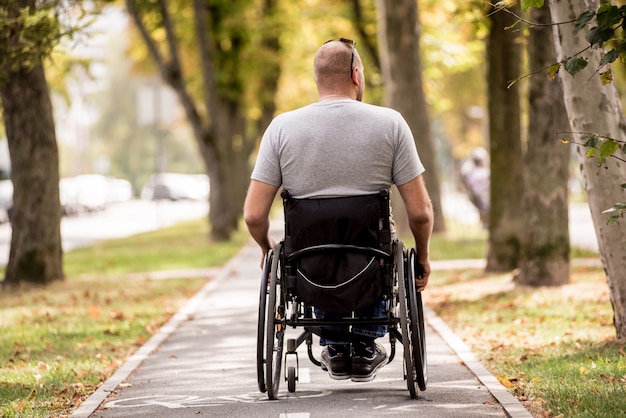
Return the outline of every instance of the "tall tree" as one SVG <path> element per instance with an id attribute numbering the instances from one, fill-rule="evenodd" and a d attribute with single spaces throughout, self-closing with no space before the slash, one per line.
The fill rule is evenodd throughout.
<path id="1" fill-rule="evenodd" d="M 515 269 L 518 265 L 524 218 L 522 214 L 523 164 L 521 142 L 520 95 L 517 82 L 509 87 L 510 82 L 519 78 L 521 63 L 521 36 L 518 31 L 506 29 L 515 24 L 516 18 L 512 15 L 498 10 L 503 7 L 499 4 L 492 8 L 490 15 L 491 25 L 487 42 L 487 52 L 488 106 L 491 168 L 489 228 L 487 271 L 505 271 Z M 517 1 L 508 8 L 519 17 L 521 8 Z"/>
<path id="2" fill-rule="evenodd" d="M 33 0 L 0 0 L 0 96 L 4 109 L 3 114 L 12 166 L 11 177 L 14 187 L 12 217 L 12 238 L 8 264 L 6 268 L 4 284 L 15 285 L 22 281 L 45 283 L 64 278 L 60 229 L 61 210 L 59 198 L 59 182 L 58 153 L 51 103 L 42 61 L 49 54 L 61 35 L 61 26 L 52 11 L 57 2 L 44 2 Z"/>
<path id="3" fill-rule="evenodd" d="M 188 6 L 186 2 L 177 0 L 126 0 L 126 6 L 164 80 L 175 90 L 191 125 L 210 180 L 209 217 L 212 239 L 225 241 L 238 226 L 250 174 L 249 157 L 256 147 L 258 138 L 273 116 L 275 111 L 274 96 L 280 73 L 278 56 L 280 28 L 278 0 L 265 0 L 258 2 L 247 0 L 194 0 L 191 9 L 181 12 Z M 191 58 L 183 59 L 185 42 L 192 42 L 200 57 L 190 59 L 199 69 L 195 72 L 183 64 Z M 194 16 L 193 35 L 189 35 L 190 23 L 176 20 L 181 16 Z M 250 31 L 250 17 L 255 18 L 256 31 Z M 158 38 L 164 33 L 162 43 Z"/>
<path id="4" fill-rule="evenodd" d="M 423 87 L 422 70 L 422 61 L 420 53 L 420 25 L 416 0 L 377 0 L 377 6 L 379 13 L 379 30 L 381 65 L 385 88 L 385 104 L 402 113 L 414 134 L 419 154 L 426 169 L 425 182 L 431 198 L 435 215 L 434 232 L 441 232 L 445 230 L 445 224 L 442 207 L 439 179 L 428 108 Z M 396 209 L 396 216 L 404 212 Z"/>
<path id="5" fill-rule="evenodd" d="M 527 149 L 525 155 L 525 176 L 523 201 L 524 233 L 520 254 L 519 273 L 516 277 L 516 283 L 533 286 L 560 285 L 569 283 L 569 257 L 570 249 L 568 219 L 568 188 L 570 149 L 556 140 L 555 132 L 570 131 L 569 122 L 563 100 L 562 89 L 558 81 L 542 75 L 536 75 L 530 78 L 529 89 L 529 116 Z M 531 21 L 536 24 L 530 30 L 528 49 L 529 65 L 531 69 L 548 68 L 554 61 L 555 54 L 549 7 L 531 9 Z"/>
<path id="6" fill-rule="evenodd" d="M 549 6 L 554 22 L 573 22 L 556 26 L 554 38 L 558 61 L 561 62 L 584 51 L 584 57 L 589 64 L 575 76 L 560 72 L 567 112 L 573 132 L 591 132 L 626 142 L 626 120 L 617 90 L 613 83 L 603 86 L 596 72 L 600 65 L 603 53 L 601 48 L 588 48 L 589 44 L 582 33 L 574 34 L 574 21 L 584 12 L 590 10 L 595 11 L 599 5 L 598 0 L 549 0 Z M 626 222 L 607 225 L 607 215 L 601 213 L 614 205 L 621 184 L 626 183 L 626 165 L 613 159 L 606 159 L 607 170 L 599 167 L 596 159 L 586 158 L 586 150 L 579 147 L 578 152 L 584 183 L 598 241 L 602 261 L 604 266 L 614 312 L 614 321 L 617 338 L 626 338 L 626 281 L 623 277 L 626 273 L 626 258 L 623 253 L 626 246 Z"/>

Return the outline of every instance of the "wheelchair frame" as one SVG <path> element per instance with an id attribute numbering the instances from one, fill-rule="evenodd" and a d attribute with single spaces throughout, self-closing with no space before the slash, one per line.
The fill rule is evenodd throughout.
<path id="1" fill-rule="evenodd" d="M 287 256 L 284 250 L 284 240 L 266 255 L 260 286 L 257 338 L 257 381 L 259 390 L 263 393 L 267 392 L 269 400 L 274 400 L 278 398 L 283 361 L 285 365 L 284 379 L 288 384 L 288 391 L 293 393 L 296 389 L 296 383 L 299 379 L 299 361 L 296 349 L 306 342 L 308 356 L 311 362 L 317 366 L 322 365 L 313 354 L 313 335 L 322 335 L 321 327 L 336 325 L 387 325 L 391 350 L 387 363 L 391 362 L 395 356 L 395 341 L 400 340 L 403 346 L 404 375 L 411 398 L 417 398 L 419 390 L 425 391 L 428 378 L 426 356 L 424 317 L 421 293 L 415 291 L 415 277 L 416 255 L 414 249 L 405 249 L 402 240 L 392 240 L 391 255 L 375 248 L 348 246 L 337 244 L 319 245 L 302 249 Z M 382 294 L 388 301 L 387 317 L 383 318 L 354 318 L 347 316 L 332 320 L 315 318 L 313 314 L 313 306 L 298 299 L 288 291 L 285 279 L 285 267 L 303 254 L 318 251 L 341 250 L 348 247 L 353 250 L 361 251 L 393 261 L 393 285 Z M 285 332 L 288 327 L 305 329 L 298 337 L 288 339 L 286 349 L 284 344 Z M 295 366 L 286 366 L 288 357 L 295 357 Z"/>

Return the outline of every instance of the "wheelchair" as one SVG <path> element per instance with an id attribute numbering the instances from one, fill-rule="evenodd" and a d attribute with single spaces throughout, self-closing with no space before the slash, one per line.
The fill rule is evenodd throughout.
<path id="1" fill-rule="evenodd" d="M 386 325 L 391 349 L 387 363 L 395 358 L 396 341 L 400 341 L 403 347 L 403 375 L 411 398 L 417 398 L 419 391 L 426 391 L 427 371 L 424 317 L 421 295 L 415 288 L 416 266 L 416 254 L 414 249 L 406 249 L 402 241 L 391 236 L 389 190 L 382 190 L 376 194 L 348 197 L 313 199 L 293 199 L 285 189 L 281 193 L 285 223 L 285 237 L 265 258 L 260 289 L 257 342 L 257 381 L 260 392 L 266 392 L 270 400 L 278 399 L 280 382 L 285 379 L 290 393 L 295 393 L 299 375 L 298 347 L 306 343 L 309 360 L 318 367 L 322 364 L 313 354 L 313 335 L 331 339 L 338 336 L 331 326 L 344 326 Z M 380 300 L 386 301 L 385 317 L 354 317 L 354 312 Z M 320 319 L 315 317 L 315 308 L 338 314 L 336 319 Z M 302 332 L 295 338 L 288 338 L 285 346 L 285 335 L 288 328 L 301 328 Z M 350 332 L 341 334 L 340 338 L 352 338 Z M 295 366 L 287 366 L 290 358 L 295 359 Z M 283 364 L 286 371 L 282 377 Z"/>

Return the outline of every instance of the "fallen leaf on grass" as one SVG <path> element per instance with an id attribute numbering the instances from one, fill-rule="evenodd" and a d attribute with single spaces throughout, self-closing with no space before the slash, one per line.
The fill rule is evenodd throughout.
<path id="1" fill-rule="evenodd" d="M 89 307 L 89 317 L 94 318 L 99 317 L 100 315 L 100 310 L 97 305 L 91 304 Z"/>
<path id="2" fill-rule="evenodd" d="M 504 375 L 497 375 L 496 377 L 501 384 L 506 388 L 508 389 L 512 387 L 513 385 L 513 383 L 510 378 Z"/>
<path id="3" fill-rule="evenodd" d="M 28 405 L 29 404 L 28 401 L 24 400 L 22 400 L 15 406 L 15 410 L 19 412 L 22 412 Z"/>
<path id="4" fill-rule="evenodd" d="M 618 381 L 618 379 L 614 377 L 605 375 L 606 374 L 600 374 L 599 377 L 604 380 L 610 383 L 617 383 Z"/>
<path id="5" fill-rule="evenodd" d="M 114 310 L 111 310 L 109 314 L 110 318 L 114 320 L 121 320 L 125 319 L 125 314 L 122 312 Z"/>

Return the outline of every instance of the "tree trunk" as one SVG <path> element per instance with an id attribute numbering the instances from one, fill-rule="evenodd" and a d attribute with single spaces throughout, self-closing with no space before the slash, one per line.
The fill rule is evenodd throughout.
<path id="1" fill-rule="evenodd" d="M 519 77 L 521 57 L 520 32 L 506 28 L 515 22 L 515 18 L 507 13 L 500 11 L 491 14 L 491 26 L 487 43 L 488 85 L 488 100 L 491 170 L 490 191 L 489 233 L 487 271 L 507 271 L 518 267 L 523 228 L 522 203 L 523 182 L 520 114 L 520 97 L 518 83 L 508 87 L 509 83 Z M 521 14 L 521 6 L 516 2 L 510 9 L 517 14 Z"/>
<path id="2" fill-rule="evenodd" d="M 386 105 L 398 111 L 404 116 L 414 135 L 420 158 L 426 169 L 424 179 L 434 208 L 434 232 L 442 232 L 446 229 L 442 209 L 438 170 L 432 136 L 429 115 L 423 87 L 420 48 L 420 30 L 417 3 L 415 0 L 377 0 L 377 6 L 379 13 L 379 29 L 381 68 L 384 80 Z M 404 210 L 400 210 L 398 203 L 394 201 L 394 217 L 401 233 L 402 225 L 406 225 Z"/>
<path id="3" fill-rule="evenodd" d="M 15 285 L 22 281 L 44 284 L 64 278 L 62 262 L 62 250 L 60 230 L 61 210 L 59 196 L 59 177 L 58 154 L 52 110 L 47 83 L 42 65 L 37 65 L 31 70 L 21 69 L 12 73 L 0 87 L 0 91 L 4 110 L 4 117 L 12 167 L 11 176 L 14 188 L 12 216 L 12 235 L 9 259 L 5 274 L 5 284 Z"/>
<path id="4" fill-rule="evenodd" d="M 244 17 L 249 5 L 234 8 L 227 0 L 218 2 L 194 1 L 191 9 L 195 20 L 195 42 L 192 46 L 200 56 L 200 69 L 184 71 L 182 57 L 186 45 L 177 36 L 168 1 L 160 0 L 156 10 L 167 40 L 167 47 L 163 47 L 153 35 L 149 21 L 142 13 L 150 9 L 144 1 L 126 0 L 126 6 L 164 79 L 176 92 L 191 126 L 210 179 L 209 216 L 211 240 L 228 240 L 237 227 L 241 216 L 251 168 L 249 158 L 275 110 L 274 95 L 280 75 L 279 44 L 280 31 L 279 6 L 277 0 L 264 0 L 254 6 L 262 19 L 255 22 L 260 37 L 243 35 L 249 31 L 249 24 Z M 250 109 L 259 110 L 259 117 L 255 119 L 249 117 Z M 192 92 L 191 87 L 202 85 L 202 93 Z M 225 35 L 222 26 L 230 28 L 234 32 Z M 228 48 L 222 46 L 227 38 Z M 251 97 L 257 98 L 255 102 L 251 103 Z M 231 26 L 240 25 L 235 31 Z M 248 68 L 256 68 L 253 73 Z M 255 91 L 254 86 L 262 87 Z"/>
<path id="5" fill-rule="evenodd" d="M 212 135 L 219 136 L 218 147 L 219 159 L 218 163 L 211 163 L 215 158 L 210 147 L 205 147 L 208 154 L 204 158 L 210 178 L 210 204 L 209 219 L 211 226 L 211 240 L 228 240 L 238 226 L 238 221 L 242 212 L 242 206 L 250 179 L 250 167 L 249 160 L 250 152 L 243 144 L 251 141 L 246 138 L 246 122 L 237 111 L 237 106 L 229 104 L 223 100 L 218 109 L 218 116 L 211 126 Z"/>
<path id="6" fill-rule="evenodd" d="M 570 130 L 562 94 L 562 90 L 558 80 L 553 80 L 543 74 L 536 74 L 530 78 L 528 139 L 526 155 L 523 211 L 525 231 L 520 258 L 519 273 L 515 279 L 518 284 L 534 286 L 558 286 L 569 282 L 569 260 L 570 248 L 568 222 L 568 166 L 570 155 L 570 148 L 559 141 L 554 133 Z M 529 40 L 529 62 L 531 70 L 552 65 L 555 56 L 551 26 L 536 26 L 531 28 Z M 531 10 L 531 21 L 547 25 L 551 22 L 549 7 Z"/>
<path id="7" fill-rule="evenodd" d="M 611 207 L 620 199 L 620 184 L 626 183 L 626 165 L 610 157 L 607 161 L 608 169 L 599 168 L 596 158 L 586 158 L 586 149 L 579 147 L 578 153 L 587 195 L 598 241 L 601 258 L 604 265 L 614 312 L 614 321 L 617 338 L 626 338 L 626 257 L 623 252 L 626 247 L 626 222 L 622 221 L 618 224 L 607 225 L 607 216 L 601 212 Z M 559 72 L 563 88 L 566 108 L 573 132 L 591 132 L 626 142 L 626 135 L 623 128 L 626 124 L 620 99 L 614 83 L 603 87 L 597 71 L 602 55 L 601 49 L 591 49 L 583 54 L 588 60 L 588 66 L 574 77 L 562 71 Z M 574 23 L 555 26 L 555 44 L 558 62 L 573 55 L 589 46 L 585 36 L 586 30 L 574 35 Z M 549 4 L 554 22 L 574 21 L 584 11 L 597 9 L 599 1 L 551 0 Z"/>

